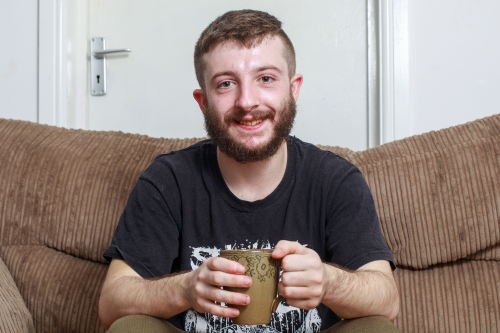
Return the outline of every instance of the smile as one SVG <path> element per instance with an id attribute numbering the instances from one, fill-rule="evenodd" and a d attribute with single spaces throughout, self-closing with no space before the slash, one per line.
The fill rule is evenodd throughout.
<path id="1" fill-rule="evenodd" d="M 259 120 L 247 121 L 242 120 L 238 121 L 238 122 L 243 125 L 250 126 L 255 126 L 255 125 L 260 123 L 264 120 L 261 119 L 257 119 Z"/>

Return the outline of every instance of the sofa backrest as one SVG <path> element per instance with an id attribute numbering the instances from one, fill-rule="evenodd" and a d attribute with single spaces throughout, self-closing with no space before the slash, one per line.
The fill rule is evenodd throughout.
<path id="1" fill-rule="evenodd" d="M 0 119 L 0 245 L 43 245 L 82 258 L 105 263 L 102 254 L 109 244 L 128 197 L 139 176 L 157 155 L 179 149 L 199 141 L 201 139 L 160 139 L 139 135 L 126 134 L 121 132 L 103 132 L 66 129 L 20 121 Z"/>
<path id="2" fill-rule="evenodd" d="M 72 130 L 20 121 L 0 119 L 0 245 L 43 245 L 82 258 L 104 263 L 102 254 L 109 244 L 128 197 L 139 176 L 157 155 L 186 147 L 202 139 L 167 139 L 114 132 Z M 466 124 L 393 142 L 361 152 L 353 152 L 346 148 L 319 146 L 347 158 L 360 168 L 372 191 L 384 235 L 398 265 L 418 269 L 463 258 L 483 258 L 500 260 L 500 114 Z"/>
<path id="3" fill-rule="evenodd" d="M 463 258 L 500 259 L 500 114 L 465 124 L 396 141 L 371 149 L 350 154 L 347 158 L 360 168 L 372 191 L 376 205 L 384 235 L 398 265 L 418 269 L 425 268 L 434 264 L 450 262 Z"/>

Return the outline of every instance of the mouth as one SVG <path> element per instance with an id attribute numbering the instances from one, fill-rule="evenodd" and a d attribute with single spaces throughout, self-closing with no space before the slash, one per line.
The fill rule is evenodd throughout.
<path id="1" fill-rule="evenodd" d="M 259 120 L 246 121 L 242 120 L 236 121 L 239 123 L 243 125 L 250 126 L 254 126 L 261 123 L 264 120 L 262 119 L 257 119 Z"/>

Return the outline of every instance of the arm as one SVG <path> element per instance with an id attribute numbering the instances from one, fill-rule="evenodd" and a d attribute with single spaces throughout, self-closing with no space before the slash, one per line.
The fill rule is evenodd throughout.
<path id="1" fill-rule="evenodd" d="M 346 319 L 375 315 L 383 316 L 392 321 L 396 318 L 399 310 L 399 296 L 389 263 L 385 261 L 375 261 L 367 264 L 355 271 L 349 271 L 322 262 L 318 254 L 314 251 L 294 242 L 279 241 L 272 256 L 277 259 L 283 258 L 282 263 L 283 272 L 281 281 L 278 288 L 281 295 L 285 297 L 290 305 L 307 310 L 315 307 L 322 303 L 326 305 L 340 317 Z"/>
<path id="2" fill-rule="evenodd" d="M 374 261 L 365 265 L 354 271 L 349 271 L 325 264 L 326 272 L 325 291 L 322 302 L 334 311 L 339 316 L 346 319 L 376 315 L 383 316 L 393 322 L 399 311 L 399 295 L 389 262 L 384 260 L 379 261 Z"/>
<path id="3" fill-rule="evenodd" d="M 209 258 L 197 269 L 187 273 L 167 275 L 161 278 L 145 279 L 139 276 L 124 260 L 112 259 L 103 287 L 99 303 L 99 316 L 104 326 L 107 330 L 114 321 L 127 315 L 138 314 L 144 314 L 161 318 L 169 318 L 190 308 L 202 313 L 207 312 L 217 316 L 228 317 L 235 317 L 239 315 L 239 310 L 232 308 L 227 308 L 216 305 L 215 301 L 246 306 L 250 301 L 248 296 L 220 289 L 221 286 L 230 286 L 244 288 L 251 286 L 251 279 L 243 275 L 245 269 L 243 265 L 223 258 Z"/>

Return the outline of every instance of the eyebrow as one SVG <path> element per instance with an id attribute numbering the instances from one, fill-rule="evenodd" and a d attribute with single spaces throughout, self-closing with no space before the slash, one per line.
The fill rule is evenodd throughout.
<path id="1" fill-rule="evenodd" d="M 231 71 L 221 71 L 223 72 L 218 72 L 216 73 L 212 76 L 210 81 L 213 82 L 217 77 L 224 76 L 236 76 L 235 72 Z"/>
<path id="2" fill-rule="evenodd" d="M 275 70 L 279 72 L 281 74 L 283 74 L 283 71 L 277 67 L 272 65 L 267 65 L 269 66 L 264 66 L 257 68 L 251 72 L 253 73 L 257 73 L 268 70 Z M 212 76 L 210 81 L 213 82 L 217 77 L 224 76 L 236 76 L 236 73 L 233 71 L 222 71 L 216 73 Z"/>
<path id="3" fill-rule="evenodd" d="M 270 65 L 266 66 L 260 67 L 253 71 L 254 72 L 256 73 L 268 70 L 275 70 L 279 72 L 281 74 L 283 74 L 283 71 L 277 67 L 272 65 Z"/>

